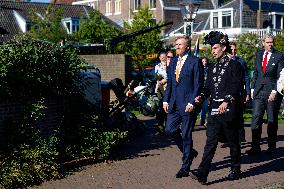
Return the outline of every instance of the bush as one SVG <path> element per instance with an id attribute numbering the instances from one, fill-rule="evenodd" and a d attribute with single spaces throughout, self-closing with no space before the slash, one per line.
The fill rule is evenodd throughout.
<path id="1" fill-rule="evenodd" d="M 75 49 L 67 48 L 63 48 L 55 44 L 23 37 L 21 38 L 15 39 L 1 46 L 0 47 L 0 95 L 3 96 L 22 97 L 49 95 L 65 95 L 73 92 L 76 88 L 74 81 L 79 79 L 78 71 L 87 63 L 78 56 Z"/>
<path id="2" fill-rule="evenodd" d="M 107 159 L 114 148 L 127 138 L 129 134 L 128 129 L 97 129 L 98 125 L 102 127 L 98 119 L 97 113 L 80 98 L 80 91 L 76 84 L 80 79 L 79 74 L 80 70 L 86 63 L 77 54 L 75 49 L 66 48 L 62 48 L 54 44 L 38 40 L 23 38 L 19 38 L 0 46 L 0 96 L 19 100 L 24 107 L 17 118 L 5 121 L 6 136 L 9 144 L 5 152 L 0 154 L 0 188 L 18 188 L 41 183 L 46 180 L 55 178 L 59 176 L 59 165 L 65 161 L 77 159 L 84 157 L 93 157 L 98 160 Z M 61 125 L 58 125 L 58 131 L 56 137 L 45 139 L 41 136 L 39 128 L 35 124 L 44 114 L 44 110 L 47 108 L 45 104 L 45 97 L 64 97 L 65 106 L 65 110 Z M 29 102 L 30 97 L 34 99 Z"/>
<path id="3" fill-rule="evenodd" d="M 44 103 L 45 97 L 53 96 L 56 97 L 61 96 L 65 97 L 80 93 L 75 83 L 80 79 L 78 74 L 80 70 L 87 63 L 80 58 L 75 49 L 67 48 L 63 48 L 51 43 L 23 37 L 11 41 L 0 46 L 0 96 L 6 98 L 17 99 L 25 107 L 19 111 L 19 117 L 5 121 L 4 129 L 7 131 L 6 136 L 8 140 L 8 147 L 2 155 L 0 161 L 0 187 L 11 188 L 24 187 L 30 185 L 39 183 L 47 179 L 58 177 L 58 153 L 55 145 L 48 142 L 41 137 L 39 130 L 34 123 L 43 116 L 43 111 L 46 107 Z M 31 97 L 35 99 L 30 101 Z M 55 142 L 60 141 L 57 138 Z"/>
<path id="4" fill-rule="evenodd" d="M 0 167 L 0 186 L 7 188 L 14 188 L 25 187 L 30 185 L 39 184 L 45 180 L 55 178 L 59 176 L 58 172 L 56 160 L 57 154 L 56 150 L 50 146 L 46 143 L 42 143 L 35 146 L 26 145 L 24 144 L 20 145 L 11 152 L 11 154 L 8 154 L 4 160 L 2 160 Z"/>

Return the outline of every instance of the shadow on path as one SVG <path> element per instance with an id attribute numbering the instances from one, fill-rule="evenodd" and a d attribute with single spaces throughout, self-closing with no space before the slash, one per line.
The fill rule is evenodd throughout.
<path id="1" fill-rule="evenodd" d="M 142 122 L 144 122 L 146 127 L 145 132 L 138 135 L 128 143 L 123 145 L 120 149 L 120 150 L 115 153 L 116 160 L 120 160 L 131 159 L 137 157 L 143 157 L 159 155 L 158 152 L 156 153 L 151 152 L 151 154 L 146 152 L 156 149 L 163 150 L 163 148 L 167 147 L 174 144 L 174 142 L 166 136 L 158 134 L 157 130 L 155 126 L 156 121 L 154 117 L 152 119 L 146 120 L 142 120 Z"/>
<path id="2" fill-rule="evenodd" d="M 278 150 L 276 155 L 268 155 L 262 152 L 261 154 L 254 156 L 249 156 L 246 154 L 242 154 L 242 164 L 251 164 L 252 166 L 246 170 L 242 170 L 242 178 L 246 178 L 263 174 L 271 172 L 279 172 L 284 171 L 284 147 L 280 147 L 276 149 Z M 230 167 L 230 157 L 228 156 L 223 158 L 225 160 L 212 163 L 211 173 L 217 170 L 228 168 Z M 208 185 L 222 182 L 228 179 L 226 178 L 220 178 L 220 179 L 209 182 L 208 181 Z M 278 137 L 278 141 L 284 141 L 284 135 L 279 135 Z M 262 138 L 263 143 L 261 144 L 265 144 L 266 138 Z M 258 165 L 253 165 L 253 164 L 257 164 Z"/>

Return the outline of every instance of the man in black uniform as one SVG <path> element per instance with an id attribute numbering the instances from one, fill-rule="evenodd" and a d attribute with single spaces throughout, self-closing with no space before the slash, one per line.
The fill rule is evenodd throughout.
<path id="1" fill-rule="evenodd" d="M 203 100 L 211 96 L 212 100 L 212 109 L 210 115 L 209 113 L 207 128 L 207 139 L 202 160 L 197 170 L 189 175 L 194 179 L 198 180 L 201 184 L 206 184 L 212 161 L 219 141 L 221 136 L 224 136 L 228 142 L 230 147 L 231 165 L 231 170 L 228 179 L 231 180 L 235 180 L 240 178 L 241 170 L 240 172 L 241 150 L 239 140 L 239 122 L 238 120 L 242 112 L 238 106 L 242 104 L 243 77 L 243 73 L 241 65 L 235 62 L 227 54 L 230 50 L 228 36 L 218 31 L 212 31 L 207 35 L 205 37 L 205 44 L 211 44 L 211 52 L 215 60 L 217 61 L 208 72 L 208 76 L 204 87 L 200 96 L 196 98 L 196 103 L 200 103 Z"/>

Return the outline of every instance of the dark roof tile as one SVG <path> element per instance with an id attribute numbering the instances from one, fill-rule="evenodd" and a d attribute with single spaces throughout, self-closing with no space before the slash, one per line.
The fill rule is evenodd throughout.
<path id="1" fill-rule="evenodd" d="M 278 3 L 274 1 L 264 1 L 266 2 L 261 2 L 261 9 L 266 12 L 270 12 L 272 11 L 279 12 L 283 12 L 284 10 L 284 4 Z M 259 9 L 259 1 L 248 0 L 244 0 L 244 3 L 248 5 L 250 8 L 251 9 L 255 11 Z"/>

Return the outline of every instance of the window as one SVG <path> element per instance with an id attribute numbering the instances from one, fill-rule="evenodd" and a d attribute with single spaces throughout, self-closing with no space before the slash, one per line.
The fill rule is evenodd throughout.
<path id="1" fill-rule="evenodd" d="M 68 18 L 63 20 L 63 24 L 66 29 L 68 34 L 71 34 L 75 32 L 79 31 L 79 26 L 80 24 L 79 19 L 75 18 Z"/>
<path id="2" fill-rule="evenodd" d="M 231 23 L 231 11 L 225 11 L 223 12 L 222 13 L 222 25 L 223 29 L 225 27 L 231 27 L 232 26 Z"/>
<path id="3" fill-rule="evenodd" d="M 136 11 L 140 8 L 141 4 L 141 1 L 139 0 L 134 0 L 134 11 Z"/>
<path id="4" fill-rule="evenodd" d="M 112 13 L 112 1 L 108 0 L 107 2 L 106 0 L 106 15 L 111 15 Z"/>
<path id="5" fill-rule="evenodd" d="M 79 31 L 79 20 L 72 20 L 72 33 Z"/>
<path id="6" fill-rule="evenodd" d="M 115 3 L 115 14 L 120 14 L 121 12 L 121 0 L 116 0 Z"/>
<path id="7" fill-rule="evenodd" d="M 218 12 L 214 12 L 213 15 L 213 28 L 218 28 Z"/>
<path id="8" fill-rule="evenodd" d="M 155 9 L 156 7 L 156 0 L 149 0 L 149 8 L 151 9 Z"/>
<path id="9" fill-rule="evenodd" d="M 280 15 L 275 15 L 275 20 L 276 18 L 275 23 L 275 29 L 283 29 L 284 25 L 284 16 Z"/>

